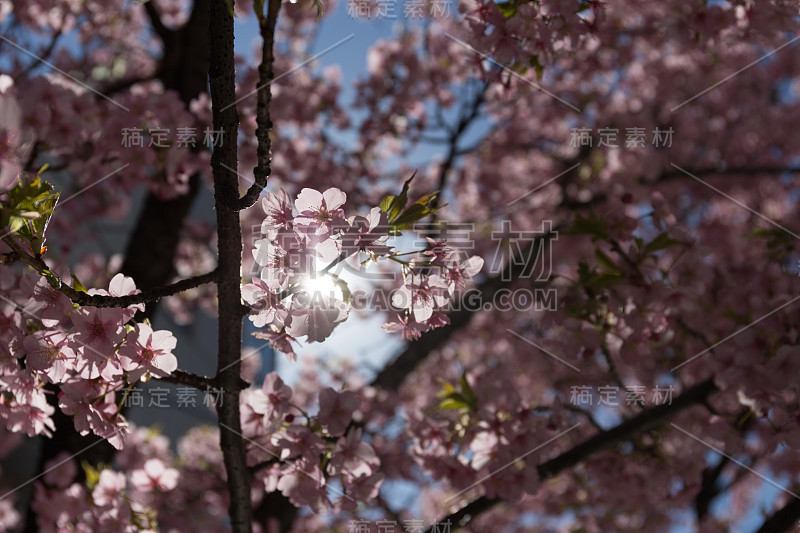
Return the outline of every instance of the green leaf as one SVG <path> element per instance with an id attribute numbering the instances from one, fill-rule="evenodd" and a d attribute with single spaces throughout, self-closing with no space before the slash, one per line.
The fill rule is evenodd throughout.
<path id="1" fill-rule="evenodd" d="M 72 284 L 74 289 L 80 292 L 86 293 L 88 292 L 86 288 L 80 281 L 73 272 L 71 275 L 72 279 Z"/>
<path id="2" fill-rule="evenodd" d="M 416 170 L 404 183 L 401 193 L 394 200 L 391 205 L 391 209 L 388 213 L 390 220 L 398 216 L 406 206 L 408 201 L 408 195 L 410 184 L 416 174 Z"/>
<path id="3" fill-rule="evenodd" d="M 11 231 L 29 243 L 32 251 L 37 255 L 43 253 L 46 229 L 59 198 L 60 193 L 54 190 L 51 184 L 40 179 L 40 174 L 46 170 L 46 164 L 40 170 L 36 177 L 27 184 L 20 178 L 12 189 L 7 192 L 6 198 L 2 203 L 0 222 L 3 226 L 8 225 Z"/>
<path id="4" fill-rule="evenodd" d="M 416 174 L 416 172 L 405 181 L 400 194 L 396 195 L 388 195 L 384 197 L 380 204 L 380 209 L 387 214 L 388 221 L 390 225 L 390 235 L 396 236 L 401 234 L 400 231 L 406 229 L 411 229 L 414 223 L 425 217 L 434 213 L 443 206 L 433 207 L 438 199 L 439 191 L 432 192 L 424 195 L 417 200 L 411 205 L 407 207 L 408 201 L 408 196 L 410 185 Z"/>
<path id="5" fill-rule="evenodd" d="M 396 216 L 389 219 L 390 224 L 396 229 L 411 229 L 414 223 L 436 212 L 445 206 L 433 207 L 438 197 L 439 191 L 424 195 L 401 213 Z"/>
<path id="6" fill-rule="evenodd" d="M 539 63 L 538 56 L 534 55 L 529 57 L 529 63 L 531 67 L 535 70 L 537 76 L 537 80 L 541 80 L 543 74 L 544 66 Z"/>
<path id="7" fill-rule="evenodd" d="M 87 488 L 92 491 L 99 481 L 100 474 L 103 470 L 102 466 L 98 468 L 96 468 L 87 461 L 81 461 L 81 465 L 84 471 L 85 475 L 85 481 Z"/>
<path id="8" fill-rule="evenodd" d="M 618 265 L 606 254 L 600 249 L 595 249 L 595 255 L 599 264 L 607 271 L 611 273 L 617 274 L 621 274 L 623 272 Z"/>
<path id="9" fill-rule="evenodd" d="M 442 389 L 437 393 L 437 397 L 442 400 L 437 407 L 438 410 L 461 410 L 471 412 L 476 411 L 478 406 L 477 398 L 466 377 L 466 371 L 460 379 L 459 383 L 460 391 L 453 385 L 445 381 L 440 378 L 439 381 L 442 385 Z"/>
<path id="10" fill-rule="evenodd" d="M 749 235 L 756 237 L 760 237 L 766 239 L 766 244 L 768 249 L 773 252 L 783 249 L 792 249 L 794 242 L 794 237 L 790 234 L 783 230 L 778 228 L 772 228 L 768 229 L 756 229 Z"/>
<path id="11" fill-rule="evenodd" d="M 342 300 L 346 303 L 350 303 L 352 300 L 352 294 L 347 283 L 339 277 L 334 276 L 330 276 L 333 280 L 334 284 L 341 290 L 342 294 Z"/>
<path id="12" fill-rule="evenodd" d="M 568 234 L 577 235 L 588 235 L 592 236 L 593 240 L 602 239 L 604 240 L 609 238 L 609 233 L 604 221 L 599 218 L 593 212 L 587 217 L 577 214 L 574 222 L 571 228 L 567 232 Z"/>
<path id="13" fill-rule="evenodd" d="M 393 203 L 397 196 L 393 195 L 388 195 L 384 197 L 380 204 L 380 208 L 382 212 L 388 213 L 391 211 Z"/>
<path id="14" fill-rule="evenodd" d="M 499 3 L 495 4 L 498 9 L 503 15 L 505 18 L 509 18 L 515 15 L 517 11 L 517 7 L 514 3 L 508 2 Z"/>
<path id="15" fill-rule="evenodd" d="M 593 288 L 598 289 L 606 289 L 615 285 L 619 283 L 624 279 L 622 275 L 613 273 L 599 273 L 592 278 L 591 284 Z"/>
<path id="16" fill-rule="evenodd" d="M 447 398 L 440 403 L 438 407 L 439 410 L 456 410 L 469 409 L 469 405 L 467 401 L 459 394 L 457 393 L 452 396 Z"/>
<path id="17" fill-rule="evenodd" d="M 473 407 L 476 411 L 478 402 L 477 397 L 468 381 L 465 371 L 462 375 L 460 382 L 460 386 L 464 397 L 467 401 L 471 407 Z"/>
<path id="18" fill-rule="evenodd" d="M 644 241 L 642 238 L 634 236 L 634 241 L 636 245 L 638 253 L 641 254 L 644 247 Z"/>
<path id="19" fill-rule="evenodd" d="M 390 222 L 396 229 L 411 229 L 414 223 L 434 212 L 424 205 L 415 203 Z"/>
<path id="20" fill-rule="evenodd" d="M 609 288 L 619 283 L 626 278 L 620 270 L 613 272 L 600 272 L 590 269 L 586 262 L 580 261 L 578 268 L 578 275 L 579 279 L 578 284 L 583 287 L 590 289 L 594 292 L 599 292 Z M 609 263 L 612 260 L 608 259 Z"/>
<path id="21" fill-rule="evenodd" d="M 455 387 L 448 382 L 442 379 L 443 378 L 438 378 L 438 380 L 442 385 L 442 390 L 437 393 L 437 397 L 445 397 L 451 394 L 456 392 Z"/>
<path id="22" fill-rule="evenodd" d="M 644 246 L 643 254 L 647 255 L 666 248 L 677 245 L 685 245 L 685 243 L 671 238 L 665 233 L 661 233 L 649 243 Z"/>
<path id="23" fill-rule="evenodd" d="M 18 215 L 12 215 L 10 218 L 10 233 L 16 233 L 20 231 L 25 224 L 27 220 L 23 217 Z"/>

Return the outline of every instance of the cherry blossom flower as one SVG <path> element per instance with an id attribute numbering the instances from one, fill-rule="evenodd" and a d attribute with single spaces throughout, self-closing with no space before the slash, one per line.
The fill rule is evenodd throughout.
<path id="1" fill-rule="evenodd" d="M 59 488 L 64 488 L 70 485 L 77 475 L 77 467 L 76 462 L 72 460 L 72 455 L 66 452 L 61 452 L 45 464 L 44 473 L 44 481 L 49 485 Z"/>
<path id="2" fill-rule="evenodd" d="M 439 275 L 430 275 L 412 274 L 407 276 L 402 286 L 392 295 L 392 304 L 397 308 L 410 310 L 411 314 L 417 322 L 424 322 L 432 316 L 435 308 L 443 306 L 449 302 L 445 292 L 449 290 L 448 283 Z"/>
<path id="3" fill-rule="evenodd" d="M 127 421 L 119 412 L 119 408 L 114 402 L 114 393 L 105 395 L 106 402 L 102 403 L 97 403 L 89 420 L 89 424 L 91 431 L 96 435 L 107 440 L 112 446 L 118 450 L 122 449 L 124 444 L 124 438 L 127 428 Z"/>
<path id="4" fill-rule="evenodd" d="M 22 143 L 21 118 L 21 112 L 19 104 L 8 87 L 14 81 L 7 75 L 3 73 L 0 83 L 4 88 L 0 92 L 0 139 L 0 193 L 4 193 L 13 186 L 22 169 L 21 152 L 20 147 Z"/>
<path id="5" fill-rule="evenodd" d="M 361 429 L 351 430 L 346 436 L 338 440 L 334 449 L 331 454 L 331 459 L 328 465 L 328 472 L 332 475 L 341 475 L 351 480 L 359 477 L 370 476 L 378 471 L 380 467 L 380 461 L 372 447 L 361 440 Z"/>
<path id="6" fill-rule="evenodd" d="M 283 382 L 279 375 L 275 372 L 270 372 L 265 378 L 261 390 L 256 392 L 261 393 L 251 400 L 254 411 L 263 415 L 268 419 L 273 419 L 281 416 L 289 410 L 292 396 L 292 389 Z"/>
<path id="7" fill-rule="evenodd" d="M 478 470 L 484 467 L 490 461 L 494 454 L 494 451 L 497 447 L 499 443 L 499 438 L 493 431 L 479 431 L 474 437 L 470 444 L 470 449 L 474 454 L 471 463 L 472 467 Z"/>
<path id="8" fill-rule="evenodd" d="M 253 334 L 256 338 L 266 340 L 270 343 L 273 348 L 281 352 L 291 361 L 298 359 L 291 342 L 297 342 L 294 336 L 290 335 L 285 328 L 281 328 L 280 330 L 269 327 L 267 329 L 258 331 Z"/>
<path id="9" fill-rule="evenodd" d="M 288 194 L 282 188 L 274 193 L 271 192 L 261 199 L 261 204 L 266 216 L 261 227 L 261 232 L 270 238 L 274 238 L 274 233 L 278 230 L 290 228 L 293 220 L 292 213 L 292 203 Z"/>
<path id="10" fill-rule="evenodd" d="M 14 503 L 10 498 L 6 498 L 0 501 L 0 530 L 7 531 L 15 531 L 20 521 L 20 516 L 14 507 Z"/>
<path id="11" fill-rule="evenodd" d="M 313 251 L 314 256 L 326 264 L 331 262 L 337 259 L 341 252 L 340 250 L 342 243 L 340 240 L 336 240 L 329 238 L 313 244 L 309 243 L 309 251 Z M 311 272 L 309 269 L 307 272 Z"/>
<path id="12" fill-rule="evenodd" d="M 784 479 L 797 479 L 800 409 L 797 401 L 798 327 L 786 300 L 796 293 L 795 249 L 750 228 L 767 228 L 740 207 L 748 205 L 793 231 L 797 182 L 786 177 L 796 168 L 798 103 L 797 54 L 780 53 L 758 63 L 765 49 L 777 50 L 797 28 L 797 2 L 619 2 L 551 0 L 504 5 L 488 0 L 461 0 L 462 20 L 438 20 L 377 43 L 368 53 L 368 76 L 356 84 L 356 114 L 341 107 L 342 86 L 332 76 L 294 75 L 274 97 L 273 174 L 288 187 L 310 186 L 298 195 L 296 211 L 284 190 L 265 195 L 260 209 L 242 210 L 241 218 L 264 233 L 252 254 L 261 271 L 241 295 L 247 301 L 285 291 L 285 303 L 271 300 L 250 317 L 273 346 L 291 355 L 294 335 L 323 340 L 339 322 L 336 301 L 313 302 L 313 292 L 290 296 L 319 262 L 386 253 L 379 211 L 346 219 L 343 191 L 323 188 L 337 184 L 361 205 L 383 191 L 384 174 L 437 132 L 473 132 L 471 115 L 491 126 L 451 142 L 448 214 L 460 222 L 479 221 L 475 246 L 484 256 L 497 242 L 489 226 L 507 217 L 519 231 L 548 216 L 579 231 L 560 241 L 552 265 L 559 306 L 552 312 L 474 312 L 463 335 L 450 335 L 395 392 L 366 388 L 358 420 L 381 428 L 365 441 L 354 427 L 343 438 L 330 435 L 347 430 L 343 397 L 323 390 L 318 418 L 296 424 L 291 405 L 311 410 L 324 376 L 309 364 L 293 392 L 275 375 L 242 394 L 242 424 L 286 461 L 257 474 L 252 503 L 264 502 L 263 490 L 284 492 L 293 504 L 347 511 L 345 519 L 384 511 L 363 502 L 377 495 L 383 476 L 415 483 L 426 519 L 453 512 L 442 492 L 471 486 L 486 496 L 514 499 L 537 490 L 537 497 L 471 514 L 488 530 L 513 530 L 530 513 L 565 530 L 602 531 L 668 529 L 693 505 L 710 468 L 703 439 Z M 0 195 L 19 174 L 24 162 L 57 161 L 82 192 L 76 201 L 62 204 L 51 221 L 53 251 L 43 258 L 55 270 L 76 255 L 56 248 L 102 216 L 124 217 L 133 206 L 131 191 L 142 185 L 163 198 L 186 192 L 190 174 L 208 167 L 208 150 L 119 149 L 119 129 L 130 126 L 171 128 L 210 124 L 210 98 L 203 94 L 187 109 L 177 91 L 149 81 L 116 91 L 113 98 L 131 110 L 125 113 L 61 76 L 37 75 L 29 56 L 7 61 L 21 85 L 0 74 Z M 49 434 L 54 425 L 44 383 L 59 380 L 59 405 L 81 433 L 102 435 L 121 447 L 126 422 L 118 413 L 124 370 L 145 372 L 138 325 L 130 343 L 123 328 L 139 305 L 77 331 L 97 310 L 76 308 L 32 270 L 5 264 L 16 257 L 0 242 L 0 292 L 11 301 L 37 307 L 42 321 L 0 301 L 0 457 L 11 433 Z M 65 478 L 34 484 L 35 527 L 45 533 L 132 532 L 157 528 L 145 517 L 157 515 L 161 531 L 223 531 L 228 503 L 218 429 L 196 428 L 179 441 L 177 462 L 166 445 L 136 433 L 115 461 L 124 471 L 103 470 L 94 490 Z M 675 425 L 699 432 L 695 440 L 671 427 L 631 435 L 637 447 L 613 446 L 582 459 L 575 472 L 539 486 L 536 465 L 588 441 L 597 428 L 555 400 L 575 379 L 574 370 L 547 356 L 532 357 L 525 336 L 567 359 L 581 357 L 586 385 L 606 385 L 611 381 L 688 385 L 712 378 L 718 392 L 674 418 Z M 22 41 L 44 48 L 54 30 L 97 45 L 87 53 L 60 45 L 47 56 L 64 72 L 80 67 L 102 84 L 160 73 L 156 58 L 141 47 L 148 18 L 142 9 L 107 10 L 96 2 L 0 2 L 0 23 L 10 20 Z M 430 239 L 424 253 L 441 276 L 410 276 L 402 282 L 399 322 L 385 326 L 409 339 L 447 323 L 446 304 L 480 269 L 475 260 L 462 262 L 449 242 Z M 683 138 L 676 147 L 565 146 L 572 126 L 662 128 L 666 116 Z M 729 513 L 710 512 L 696 527 L 705 532 L 742 529 L 751 495 L 763 485 L 755 476 L 737 476 Z M 284 28 L 289 45 L 276 47 L 276 68 L 299 63 L 313 14 L 289 9 Z M 440 409 L 440 377 L 455 385 L 463 366 L 480 402 L 476 411 Z M 187 247 L 206 250 L 203 258 L 179 249 L 178 276 L 187 278 L 212 269 L 216 253 L 210 234 Z M 299 512 L 291 525 L 297 531 L 346 530 L 339 517 Z M 216 310 L 211 286 L 171 299 L 187 318 L 197 307 Z M 119 270 L 106 261 L 83 258 L 74 269 L 81 279 L 95 281 Z M 177 31 L 191 12 L 187 2 L 161 2 L 163 23 Z M 137 472 L 152 508 L 127 503 L 126 487 L 137 488 L 125 472 Z M 9 498 L 0 501 L 0 530 L 24 527 Z M 690 230 L 697 254 L 653 237 Z M 253 99 L 240 101 L 243 139 L 253 139 Z M 728 198 L 675 172 L 682 167 L 702 171 Z M 331 371 L 333 386 L 355 386 L 353 363 Z M 118 274 L 103 294 L 131 294 L 134 281 Z M 177 469 L 180 484 L 161 498 L 163 470 Z M 242 87 L 255 85 L 258 67 L 238 62 Z M 475 50 L 511 67 L 527 64 L 515 76 L 476 57 Z M 714 79 L 728 79 L 746 65 L 753 65 L 707 95 L 690 101 Z M 648 407 L 620 405 L 613 418 L 632 420 Z M 420 172 L 428 184 L 441 174 L 442 162 L 436 158 Z M 359 136 L 332 144 L 324 123 Z M 550 183 L 573 160 L 582 164 L 560 184 Z M 248 465 L 265 461 L 264 450 L 247 446 Z M 240 149 L 245 168 L 257 157 L 252 142 Z M 101 176 L 127 163 L 126 172 L 88 189 Z M 332 505 L 324 492 L 339 484 L 346 495 Z M 125 76 L 106 68 L 120 49 Z M 162 475 L 148 477 L 146 461 L 161 460 Z M 539 80 L 566 100 L 554 100 L 536 88 Z M 410 420 L 396 433 L 389 426 L 403 411 Z M 577 421 L 583 426 L 568 436 L 551 438 Z M 674 370 L 716 341 L 714 350 Z M 749 415 L 747 427 L 736 423 L 744 407 Z M 235 9 L 243 15 L 253 2 L 243 1 Z"/>
<path id="13" fill-rule="evenodd" d="M 294 424 L 289 426 L 284 430 L 276 433 L 272 435 L 271 440 L 272 444 L 279 448 L 279 455 L 282 460 L 291 458 L 302 457 L 309 461 L 318 461 L 318 456 L 324 449 L 324 440 L 316 433 L 311 431 L 308 427 L 302 425 Z"/>
<path id="14" fill-rule="evenodd" d="M 65 414 L 72 416 L 74 425 L 76 430 L 83 435 L 87 435 L 90 430 L 89 419 L 93 414 L 94 408 L 89 399 L 96 397 L 101 395 L 101 387 L 99 383 L 94 381 L 76 378 L 72 378 L 61 385 L 61 390 L 58 397 L 59 401 L 59 406 Z"/>
<path id="15" fill-rule="evenodd" d="M 267 402 L 260 390 L 250 388 L 241 391 L 239 399 L 240 405 L 240 421 L 243 434 L 249 438 L 256 438 L 273 429 L 264 414 L 256 411 L 256 405 L 262 405 Z"/>
<path id="16" fill-rule="evenodd" d="M 265 281 L 259 278 L 254 278 L 252 283 L 244 285 L 241 290 L 243 300 L 249 304 L 251 308 L 249 318 L 256 327 L 263 327 L 271 323 L 277 319 L 282 325 L 288 317 L 288 310 L 283 304 L 279 295 L 273 290 L 269 286 Z"/>
<path id="17" fill-rule="evenodd" d="M 429 327 L 427 324 L 423 324 L 416 322 L 412 316 L 397 315 L 398 322 L 388 322 L 382 325 L 382 329 L 390 333 L 400 332 L 402 340 L 414 340 L 419 338 L 423 332 L 428 331 Z"/>
<path id="18" fill-rule="evenodd" d="M 44 276 L 37 283 L 34 289 L 33 299 L 37 302 L 43 304 L 40 309 L 32 309 L 33 312 L 39 316 L 44 326 L 50 328 L 55 326 L 63 320 L 68 315 L 72 312 L 73 308 L 71 300 L 62 292 L 51 287 Z"/>
<path id="19" fill-rule="evenodd" d="M 320 391 L 319 395 L 320 409 L 318 417 L 321 424 L 326 427 L 328 431 L 331 435 L 338 436 L 342 435 L 352 419 L 352 415 L 359 406 L 361 401 L 358 395 L 351 391 L 344 391 L 340 393 L 331 388 L 325 388 Z"/>
<path id="20" fill-rule="evenodd" d="M 329 502 L 325 489 L 325 478 L 318 465 L 309 461 L 303 460 L 295 464 L 286 466 L 277 484 L 277 489 L 296 506 L 307 506 L 319 513 Z"/>
<path id="21" fill-rule="evenodd" d="M 161 330 L 153 331 L 149 325 L 144 323 L 138 323 L 135 329 L 129 332 L 126 339 L 119 352 L 123 369 L 129 372 L 129 382 L 134 382 L 148 372 L 156 376 L 167 376 L 176 370 L 178 365 L 177 359 L 172 353 L 177 344 L 177 340 L 169 330 Z"/>
<path id="22" fill-rule="evenodd" d="M 104 368 L 109 359 L 113 357 L 117 346 L 125 337 L 123 328 L 124 316 L 121 310 L 109 308 L 81 307 L 72 312 L 71 317 L 75 330 L 72 340 L 80 345 L 80 351 L 85 358 L 96 363 L 100 368 Z"/>
<path id="23" fill-rule="evenodd" d="M 390 253 L 392 248 L 385 244 L 389 237 L 389 226 L 386 214 L 376 207 L 371 209 L 369 214 L 365 217 L 361 216 L 354 216 L 347 219 L 347 224 L 341 236 L 341 253 L 346 256 L 350 256 L 360 251 L 380 256 Z"/>
<path id="24" fill-rule="evenodd" d="M 146 461 L 141 469 L 134 470 L 131 474 L 131 483 L 135 488 L 144 492 L 161 491 L 161 492 L 173 490 L 177 486 L 179 477 L 179 472 L 175 469 L 167 467 L 160 459 L 153 458 Z"/>
<path id="25" fill-rule="evenodd" d="M 91 295 L 101 295 L 114 297 L 118 297 L 142 293 L 136 288 L 134 280 L 130 277 L 125 276 L 121 273 L 117 273 L 110 281 L 108 290 L 98 289 L 90 289 L 86 292 Z M 132 318 L 138 310 L 144 312 L 145 308 L 143 304 L 135 304 L 122 310 L 124 317 L 123 322 L 126 322 Z"/>
<path id="26" fill-rule="evenodd" d="M 297 229 L 307 240 L 312 246 L 327 240 L 331 234 L 333 224 L 344 218 L 344 213 L 341 207 L 346 201 L 346 194 L 337 188 L 327 189 L 324 193 L 308 188 L 303 188 L 295 200 L 295 206 L 299 213 L 294 222 Z"/>
<path id="27" fill-rule="evenodd" d="M 296 235 L 292 232 L 281 232 L 276 239 L 260 239 L 254 242 L 253 256 L 257 264 L 264 267 L 261 271 L 260 276 L 270 290 L 279 291 L 285 290 L 294 277 L 310 271 L 313 264 L 313 257 L 305 244 L 297 240 Z"/>
<path id="28" fill-rule="evenodd" d="M 123 438 L 127 423 L 124 417 L 119 414 L 119 410 L 115 402 L 115 396 L 113 392 L 109 392 L 100 379 L 90 380 L 74 377 L 61 384 L 61 391 L 58 396 L 59 406 L 64 413 L 72 416 L 75 429 L 82 435 L 93 433 L 108 440 L 111 445 L 118 449 L 122 449 L 124 443 Z"/>
<path id="29" fill-rule="evenodd" d="M 292 317 L 291 322 L 287 329 L 288 333 L 294 337 L 306 335 L 308 342 L 321 342 L 329 336 L 337 324 L 347 319 L 349 307 L 343 302 L 327 295 L 316 292 L 313 297 L 305 292 L 300 292 L 293 295 L 290 310 Z"/>
<path id="30" fill-rule="evenodd" d="M 44 529 L 42 533 L 54 533 L 68 529 L 69 525 L 77 522 L 79 516 L 91 516 L 91 499 L 83 485 L 78 483 L 73 484 L 62 490 L 49 490 L 40 484 L 36 484 L 33 505 L 33 509 L 36 511 L 38 522 L 49 525 L 49 529 Z M 90 530 L 84 526 L 83 530 Z"/>
<path id="31" fill-rule="evenodd" d="M 51 383 L 57 383 L 62 381 L 76 356 L 69 344 L 67 336 L 59 331 L 42 330 L 34 333 L 23 340 L 23 345 L 26 352 L 26 364 L 32 370 L 43 373 Z"/>
<path id="32" fill-rule="evenodd" d="M 431 256 L 431 262 L 441 265 L 451 264 L 458 252 L 446 239 L 441 239 L 437 241 L 427 236 L 426 238 L 429 244 L 428 249 L 423 252 L 424 255 Z"/>
<path id="33" fill-rule="evenodd" d="M 121 499 L 124 493 L 127 483 L 127 479 L 125 474 L 121 472 L 116 472 L 107 468 L 101 471 L 97 483 L 92 492 L 92 497 L 95 504 L 102 506 L 112 505 Z"/>
<path id="34" fill-rule="evenodd" d="M 468 280 L 470 280 L 482 269 L 484 262 L 483 258 L 477 256 L 473 256 L 460 263 L 454 261 L 447 263 L 444 278 L 449 284 L 448 291 L 452 295 L 455 289 L 464 289 Z"/>
<path id="35" fill-rule="evenodd" d="M 385 476 L 382 472 L 376 472 L 371 475 L 364 475 L 356 477 L 350 476 L 346 476 L 341 480 L 348 496 L 340 498 L 337 502 L 340 508 L 345 511 L 354 511 L 358 506 L 358 502 L 363 502 L 372 500 L 378 495 L 380 488 Z"/>
<path id="36" fill-rule="evenodd" d="M 49 404 L 43 391 L 36 389 L 26 394 L 25 402 L 21 403 L 17 399 L 11 401 L 9 412 L 4 415 L 8 429 L 13 432 L 24 432 L 30 437 L 41 434 L 50 437 L 55 429 L 55 425 L 51 417 L 55 412 L 55 408 Z M 3 384 L 8 383 L 3 377 Z M 4 389 L 0 385 L 0 390 Z"/>

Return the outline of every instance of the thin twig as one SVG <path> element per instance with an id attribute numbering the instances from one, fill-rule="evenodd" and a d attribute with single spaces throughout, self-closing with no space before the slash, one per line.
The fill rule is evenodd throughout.
<path id="1" fill-rule="evenodd" d="M 43 275 L 53 279 L 56 287 L 72 301 L 82 306 L 101 307 L 117 307 L 122 308 L 137 304 L 154 302 L 164 297 L 174 295 L 182 292 L 216 280 L 217 270 L 198 276 L 181 280 L 171 284 L 158 287 L 134 294 L 121 296 L 90 295 L 68 285 L 52 273 L 46 263 L 39 257 L 28 254 L 22 246 L 9 235 L 2 239 L 14 252 L 16 258 Z"/>
<path id="2" fill-rule="evenodd" d="M 274 77 L 274 49 L 275 29 L 282 0 L 269 0 L 266 19 L 261 14 L 257 14 L 261 17 L 260 29 L 262 37 L 262 58 L 259 68 L 258 94 L 256 111 L 257 165 L 253 170 L 254 176 L 254 182 L 243 197 L 238 200 L 237 210 L 247 209 L 254 204 L 265 187 L 271 171 L 271 140 L 269 135 L 273 125 L 270 114 L 271 90 L 271 84 Z"/>

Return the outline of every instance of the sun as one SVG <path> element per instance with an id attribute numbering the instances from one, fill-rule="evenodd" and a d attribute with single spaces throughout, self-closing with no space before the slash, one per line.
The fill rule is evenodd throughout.
<path id="1" fill-rule="evenodd" d="M 343 294 L 341 289 L 330 275 L 317 273 L 304 277 L 300 284 L 303 290 L 307 292 L 310 296 L 315 297 L 321 296 L 341 300 L 343 299 Z"/>

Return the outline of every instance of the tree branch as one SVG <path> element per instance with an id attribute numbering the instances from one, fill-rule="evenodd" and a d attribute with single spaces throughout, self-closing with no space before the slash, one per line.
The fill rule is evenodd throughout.
<path id="1" fill-rule="evenodd" d="M 252 473 L 256 473 L 262 470 L 281 463 L 280 458 L 274 457 L 269 459 L 268 459 L 251 466 L 250 469 Z"/>
<path id="2" fill-rule="evenodd" d="M 257 142 L 257 165 L 254 169 L 254 182 L 243 197 L 238 200 L 237 210 L 247 209 L 254 204 L 265 187 L 271 171 L 271 141 L 269 134 L 273 125 L 270 114 L 271 90 L 271 85 L 274 75 L 273 67 L 274 61 L 274 45 L 275 31 L 281 0 L 269 0 L 267 15 L 265 19 L 259 13 L 262 39 L 262 58 L 259 68 L 259 79 L 257 89 L 256 134 Z"/>
<path id="3" fill-rule="evenodd" d="M 222 391 L 222 402 L 218 409 L 220 432 L 220 443 L 227 475 L 227 482 L 230 499 L 229 513 L 233 533 L 251 533 L 253 517 L 251 502 L 251 474 L 247 464 L 245 445 L 242 437 L 239 404 L 243 307 L 240 294 L 242 247 L 242 238 L 239 214 L 235 208 L 239 200 L 237 176 L 226 169 L 237 168 L 237 137 L 239 121 L 235 100 L 234 23 L 232 13 L 233 1 L 212 0 L 210 4 L 209 41 L 210 60 L 208 72 L 212 105 L 213 129 L 222 132 L 224 142 L 213 146 L 211 161 L 213 177 L 219 255 L 218 266 L 218 362 L 215 380 Z"/>
<path id="4" fill-rule="evenodd" d="M 157 71 L 151 74 L 142 76 L 136 76 L 117 80 L 103 87 L 99 92 L 107 96 L 113 96 L 113 95 L 128 89 L 133 86 L 145 82 L 154 80 L 159 78 L 159 72 Z"/>
<path id="5" fill-rule="evenodd" d="M 74 288 L 64 283 L 57 277 L 58 289 L 74 302 L 81 306 L 104 307 L 127 307 L 137 304 L 154 302 L 164 297 L 176 294 L 216 280 L 217 270 L 198 276 L 181 280 L 174 283 L 143 291 L 137 294 L 118 296 L 90 295 Z M 35 257 L 27 254 L 22 246 L 8 235 L 2 239 L 15 253 L 15 257 L 42 275 L 54 276 L 45 262 L 39 257 Z"/>
<path id="6" fill-rule="evenodd" d="M 702 475 L 701 487 L 695 498 L 695 510 L 698 521 L 702 521 L 707 514 L 711 503 L 720 493 L 721 489 L 718 484 L 719 479 L 725 467 L 730 463 L 730 459 L 724 455 L 717 465 L 712 468 L 707 468 L 703 470 Z"/>
<path id="7" fill-rule="evenodd" d="M 664 423 L 689 407 L 702 404 L 710 394 L 718 389 L 711 378 L 710 378 L 691 387 L 675 398 L 671 404 L 658 405 L 644 411 L 638 415 L 608 430 L 599 432 L 589 439 L 552 459 L 539 465 L 536 469 L 541 480 L 548 479 L 586 459 L 592 455 L 613 445 L 628 441 L 640 433 L 648 431 Z M 464 526 L 480 514 L 490 509 L 504 500 L 493 498 L 479 497 L 441 520 L 440 524 L 450 522 L 456 529 Z M 433 528 L 429 528 L 426 533 L 432 533 Z"/>
<path id="8" fill-rule="evenodd" d="M 160 37 L 163 42 L 166 42 L 175 32 L 164 25 L 154 3 L 155 0 L 146 0 L 144 4 L 145 9 L 155 33 Z"/>
<path id="9" fill-rule="evenodd" d="M 416 340 L 408 343 L 404 351 L 378 373 L 371 385 L 392 391 L 398 388 L 409 374 L 433 351 L 445 343 L 453 334 L 467 325 L 475 313 L 484 308 L 474 304 L 474 294 L 468 294 L 462 301 L 458 311 L 448 315 L 450 321 L 448 325 L 426 332 Z M 541 252 L 541 248 L 556 234 L 556 229 L 533 240 L 528 246 L 523 249 L 519 257 L 509 258 L 502 272 L 478 285 L 477 289 L 480 295 L 480 303 L 490 302 L 498 291 L 509 286 L 524 273 L 529 266 L 524 258 L 535 257 Z M 540 282 L 541 287 L 545 286 L 547 282 Z"/>
<path id="10" fill-rule="evenodd" d="M 657 405 L 618 425 L 606 431 L 600 433 L 551 460 L 540 465 L 537 469 L 540 477 L 546 479 L 553 477 L 560 472 L 573 466 L 587 457 L 611 445 L 629 440 L 637 434 L 648 431 L 672 418 L 678 413 L 689 407 L 700 404 L 713 392 L 718 388 L 710 378 L 682 392 L 671 404 Z"/>
<path id="11" fill-rule="evenodd" d="M 468 306 L 462 306 L 460 311 L 450 315 L 450 324 L 424 334 L 418 339 L 408 343 L 404 351 L 382 369 L 370 385 L 390 390 L 396 390 L 407 376 L 434 350 L 445 343 L 455 332 L 466 326 L 476 310 L 470 310 Z M 800 172 L 800 169 L 769 167 L 743 167 L 723 170 L 711 169 L 698 169 L 689 171 L 698 176 L 713 174 L 735 174 L 752 175 L 769 173 L 774 174 Z M 490 279 L 478 286 L 483 301 L 490 299 L 491 295 L 499 289 L 508 286 L 511 282 L 502 282 L 502 279 L 515 279 L 518 273 L 508 271 L 504 274 Z M 676 170 L 664 173 L 658 181 L 687 177 L 685 173 Z M 571 203 L 565 202 L 561 207 L 587 207 L 591 203 Z M 526 249 L 521 257 L 527 257 L 529 253 Z M 507 268 L 515 266 L 511 263 Z M 539 253 L 535 249 L 533 253 Z"/>
<path id="12" fill-rule="evenodd" d="M 800 501 L 796 498 L 792 497 L 786 505 L 766 519 L 756 533 L 780 533 L 788 531 L 793 528 L 800 518 Z"/>
<path id="13" fill-rule="evenodd" d="M 688 178 L 687 172 L 698 177 L 712 175 L 732 175 L 751 176 L 771 174 L 771 175 L 790 174 L 795 174 L 800 173 L 800 168 L 774 167 L 765 167 L 742 167 L 720 168 L 713 168 L 695 169 L 689 168 L 684 172 L 674 168 L 663 173 L 659 177 L 655 182 L 661 182 L 681 178 Z"/>
<path id="14" fill-rule="evenodd" d="M 199 375 L 179 370 L 176 370 L 170 375 L 162 377 L 153 377 L 154 380 L 180 385 L 190 386 L 202 391 L 209 389 L 215 389 L 216 385 L 214 378 Z"/>
<path id="15" fill-rule="evenodd" d="M 21 79 L 27 77 L 36 67 L 49 59 L 53 52 L 59 39 L 63 32 L 63 25 L 57 29 L 52 36 L 49 44 L 45 50 L 39 54 L 35 61 L 28 66 L 17 78 L 16 83 L 20 83 Z"/>

